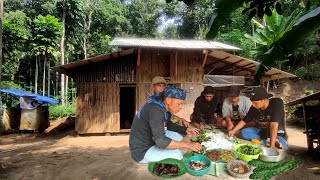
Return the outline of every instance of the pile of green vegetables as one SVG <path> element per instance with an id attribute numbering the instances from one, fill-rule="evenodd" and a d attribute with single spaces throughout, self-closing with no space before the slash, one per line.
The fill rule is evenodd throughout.
<path id="1" fill-rule="evenodd" d="M 197 142 L 201 143 L 209 140 L 210 138 L 206 136 L 206 132 L 207 131 L 204 130 L 200 131 L 198 136 L 196 137 L 192 137 L 191 140 L 193 142 Z"/>
<path id="2" fill-rule="evenodd" d="M 300 165 L 300 160 L 294 157 L 288 160 L 283 160 L 279 162 L 266 162 L 259 160 L 253 160 L 249 162 L 250 165 L 255 167 L 254 171 L 253 172 L 250 176 L 250 179 L 269 179 L 273 176 L 277 175 L 290 170 L 294 169 Z"/>
<path id="3" fill-rule="evenodd" d="M 240 146 L 237 150 L 239 152 L 246 155 L 256 155 L 260 153 L 261 151 L 261 149 L 257 147 L 250 145 L 242 145 L 244 146 Z"/>
<path id="4" fill-rule="evenodd" d="M 235 136 L 233 136 L 231 140 L 232 143 L 236 144 L 240 144 L 241 143 L 239 139 Z"/>

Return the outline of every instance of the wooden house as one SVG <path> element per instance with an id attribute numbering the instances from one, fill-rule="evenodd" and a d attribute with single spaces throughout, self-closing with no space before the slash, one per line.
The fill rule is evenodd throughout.
<path id="1" fill-rule="evenodd" d="M 52 70 L 65 74 L 73 78 L 76 83 L 77 92 L 76 95 L 76 131 L 80 134 L 95 133 L 118 132 L 127 131 L 136 113 L 143 104 L 147 102 L 149 96 L 153 94 L 151 82 L 153 77 L 158 76 L 163 76 L 171 84 L 181 87 L 187 91 L 187 98 L 183 109 L 178 115 L 187 119 L 189 118 L 194 106 L 194 101 L 200 94 L 204 87 L 203 79 L 205 74 L 221 75 L 244 76 L 249 80 L 253 77 L 254 69 L 259 63 L 231 54 L 240 49 L 236 47 L 212 41 L 196 40 L 165 40 L 145 39 L 123 38 L 116 38 L 110 44 L 117 47 L 119 51 L 59 66 L 53 67 Z M 268 80 L 294 76 L 276 69 L 273 69 L 265 75 L 264 80 Z"/>

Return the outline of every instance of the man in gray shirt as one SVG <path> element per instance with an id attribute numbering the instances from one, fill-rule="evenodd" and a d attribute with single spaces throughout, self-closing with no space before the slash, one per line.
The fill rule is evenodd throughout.
<path id="1" fill-rule="evenodd" d="M 232 130 L 237 123 L 245 117 L 249 110 L 252 104 L 249 98 L 248 98 L 244 96 L 240 96 L 240 87 L 236 86 L 231 86 L 228 91 L 228 98 L 225 99 L 223 103 L 222 112 L 223 117 L 222 126 L 227 128 L 227 130 Z"/>
<path id="2" fill-rule="evenodd" d="M 129 142 L 130 151 L 133 159 L 140 163 L 146 163 L 158 161 L 168 158 L 173 158 L 181 160 L 183 157 L 181 152 L 179 149 L 185 148 L 198 152 L 203 148 L 201 144 L 194 142 L 182 142 L 183 135 L 188 134 L 193 135 L 197 135 L 197 131 L 189 127 L 180 126 L 171 122 L 171 113 L 177 113 L 182 109 L 182 105 L 186 97 L 186 92 L 179 88 L 172 86 L 166 86 L 163 92 L 155 95 L 142 107 L 134 118 L 130 133 Z"/>

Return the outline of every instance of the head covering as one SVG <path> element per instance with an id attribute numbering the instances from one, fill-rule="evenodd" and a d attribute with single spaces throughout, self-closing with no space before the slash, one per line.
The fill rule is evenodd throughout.
<path id="1" fill-rule="evenodd" d="M 215 94 L 215 91 L 213 87 L 211 86 L 206 86 L 204 89 L 203 94 Z"/>
<path id="2" fill-rule="evenodd" d="M 228 91 L 228 97 L 236 97 L 240 95 L 240 87 L 236 86 L 231 86 Z"/>
<path id="3" fill-rule="evenodd" d="M 162 83 L 160 84 L 166 84 L 166 80 L 163 78 L 165 77 L 157 76 L 153 78 L 152 81 L 152 85 L 158 84 Z"/>
<path id="4" fill-rule="evenodd" d="M 273 95 L 268 93 L 263 87 L 258 87 L 254 88 L 252 92 L 249 93 L 250 99 L 252 101 L 256 101 L 261 100 L 272 97 Z"/>
<path id="5" fill-rule="evenodd" d="M 184 100 L 186 99 L 186 91 L 175 86 L 167 85 L 164 90 L 163 93 L 164 98 L 168 97 L 171 98 L 179 99 Z"/>

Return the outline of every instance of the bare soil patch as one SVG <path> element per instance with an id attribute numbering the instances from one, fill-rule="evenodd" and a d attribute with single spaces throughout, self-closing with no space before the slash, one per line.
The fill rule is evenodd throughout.
<path id="1" fill-rule="evenodd" d="M 131 159 L 128 143 L 128 134 L 113 135 L 107 136 L 78 136 L 73 130 L 54 135 L 32 134 L 11 134 L 0 137 L 0 179 L 128 179 L 132 180 L 139 179 L 161 179 L 148 172 L 146 164 L 138 164 Z M 302 166 L 292 171 L 279 175 L 273 179 L 319 179 L 320 175 L 313 173 L 314 169 L 320 168 L 320 162 L 307 155 L 306 150 L 306 139 L 301 129 L 288 127 L 290 154 L 300 157 L 302 162 Z M 194 177 L 187 174 L 175 179 L 234 179 L 230 176 L 216 177 L 208 175 L 200 177 Z"/>

